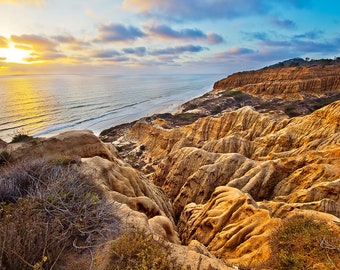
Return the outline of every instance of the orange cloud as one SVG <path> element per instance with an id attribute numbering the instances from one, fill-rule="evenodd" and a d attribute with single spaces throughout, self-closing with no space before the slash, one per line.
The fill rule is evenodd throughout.
<path id="1" fill-rule="evenodd" d="M 20 5 L 27 5 L 40 6 L 44 4 L 46 2 L 43 0 L 0 0 L 0 4 L 3 3 L 15 4 Z"/>
<path id="2" fill-rule="evenodd" d="M 155 6 L 158 2 L 158 0 L 151 0 L 147 1 L 139 0 L 125 0 L 123 3 L 123 8 L 129 9 L 133 9 L 138 11 L 139 12 L 144 12 Z"/>
<path id="3" fill-rule="evenodd" d="M 15 35 L 11 35 L 10 40 L 15 43 L 16 43 L 16 46 L 20 46 L 24 48 L 28 49 L 28 47 L 32 47 L 30 48 L 37 51 L 55 51 L 57 46 L 57 44 L 49 39 L 38 35 L 23 35 L 19 36 Z"/>
<path id="4" fill-rule="evenodd" d="M 0 48 L 8 48 L 9 47 L 8 44 L 8 39 L 4 37 L 0 36 Z"/>

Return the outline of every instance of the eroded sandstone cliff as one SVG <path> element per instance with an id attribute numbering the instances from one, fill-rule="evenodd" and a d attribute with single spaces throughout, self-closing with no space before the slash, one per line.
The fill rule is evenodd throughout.
<path id="1" fill-rule="evenodd" d="M 247 93 L 264 97 L 272 96 L 281 97 L 288 100 L 303 98 L 303 95 L 311 94 L 314 95 L 323 95 L 328 92 L 332 92 L 338 90 L 340 86 L 340 79 L 339 77 L 340 69 L 339 65 L 334 66 L 330 65 L 322 66 L 316 65 L 318 66 L 306 67 L 291 67 L 271 69 L 265 69 L 254 71 L 248 71 L 234 74 L 226 78 L 219 81 L 214 84 L 214 91 L 227 90 L 239 90 Z"/>
<path id="2" fill-rule="evenodd" d="M 340 222 L 340 158 L 340 124 L 340 103 L 339 99 L 340 81 L 340 65 L 327 66 L 279 68 L 234 74 L 216 83 L 213 91 L 182 106 L 182 111 L 176 116 L 168 116 L 160 115 L 143 119 L 124 127 L 124 133 L 114 129 L 105 134 L 107 139 L 111 137 L 116 145 L 122 150 L 121 154 L 129 163 L 145 172 L 152 183 L 161 187 L 171 200 L 180 237 L 184 244 L 189 244 L 193 241 L 199 241 L 213 254 L 223 259 L 227 264 L 261 268 L 271 253 L 269 242 L 274 229 L 278 227 L 283 220 L 294 215 L 311 216 L 317 220 L 323 220 L 334 226 Z M 193 120 L 182 125 L 177 121 L 179 117 Z M 294 110 L 294 114 L 290 114 L 288 110 Z"/>
<path id="3" fill-rule="evenodd" d="M 26 142 L 11 144 L 0 144 L 0 151 L 8 153 L 12 162 L 43 156 L 52 160 L 70 158 L 78 160 L 79 165 L 101 191 L 105 199 L 117 206 L 116 211 L 121 221 L 120 226 L 123 230 L 134 227 L 142 229 L 167 246 L 171 257 L 185 269 L 227 269 L 231 266 L 249 269 L 273 269 L 267 265 L 273 251 L 272 238 L 278 228 L 291 216 L 309 217 L 328 226 L 336 234 L 340 234 L 340 106 L 339 65 L 266 69 L 235 74 L 216 83 L 213 91 L 183 105 L 179 113 L 156 115 L 112 128 L 103 132 L 101 138 L 105 143 L 88 131 L 67 132 L 48 139 L 36 139 Z M 104 244 L 94 251 L 96 269 L 108 269 L 108 245 Z M 326 265 L 331 269 L 336 269 L 339 259 L 334 259 Z M 322 269 L 327 266 L 321 262 L 316 269 Z"/>
<path id="4" fill-rule="evenodd" d="M 173 209 L 168 197 L 161 188 L 153 184 L 141 173 L 119 158 L 117 151 L 111 144 L 102 142 L 90 131 L 70 131 L 47 139 L 39 138 L 24 142 L 4 145 L 0 147 L 0 151 L 8 153 L 10 157 L 10 163 L 14 164 L 42 158 L 58 163 L 63 163 L 71 161 L 76 161 L 82 172 L 86 174 L 93 183 L 101 192 L 107 202 L 108 206 L 112 205 L 115 215 L 119 221 L 117 231 L 122 234 L 135 228 L 147 234 L 151 234 L 153 238 L 161 243 L 165 241 L 168 251 L 168 255 L 178 265 L 185 268 L 190 267 L 197 269 L 230 269 L 223 262 L 217 259 L 211 254 L 199 243 L 193 243 L 189 246 L 182 246 L 174 219 Z M 94 264 L 94 269 L 112 269 L 108 262 L 112 255 L 111 246 L 112 239 L 108 238 L 104 241 L 89 247 L 95 247 L 92 260 L 82 253 L 77 255 L 68 251 L 72 256 L 63 253 L 61 260 L 64 264 L 60 269 L 73 269 L 74 264 L 73 260 L 80 261 L 84 260 L 89 264 Z M 0 194 L 7 192 L 1 189 L 7 187 L 0 175 Z"/>

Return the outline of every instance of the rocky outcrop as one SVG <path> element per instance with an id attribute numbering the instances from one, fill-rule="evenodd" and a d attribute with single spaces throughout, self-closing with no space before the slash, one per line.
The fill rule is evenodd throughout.
<path id="1" fill-rule="evenodd" d="M 339 66 L 337 61 L 332 65 L 303 65 L 299 67 L 278 67 L 235 74 L 216 83 L 214 90 L 199 98 L 184 104 L 177 114 L 156 115 L 106 130 L 101 138 L 114 143 L 104 143 L 89 131 L 77 131 L 64 133 L 48 139 L 36 139 L 26 142 L 4 145 L 4 150 L 11 156 L 11 162 L 23 160 L 28 156 L 33 157 L 43 156 L 55 162 L 75 161 L 101 191 L 106 200 L 118 206 L 117 211 L 123 230 L 138 227 L 166 246 L 172 258 L 186 269 L 229 269 L 226 265 L 263 270 L 273 251 L 270 242 L 275 229 L 281 226 L 285 220 L 296 215 L 312 218 L 326 223 L 337 232 L 340 221 L 340 115 Z M 95 261 L 97 269 L 107 269 L 109 242 L 99 247 L 95 254 Z"/>
<path id="2" fill-rule="evenodd" d="M 27 159 L 44 158 L 58 164 L 72 164 L 76 162 L 84 174 L 88 175 L 94 185 L 114 208 L 115 214 L 120 223 L 118 232 L 123 233 L 135 228 L 147 234 L 151 234 L 154 239 L 167 246 L 169 256 L 173 261 L 187 269 L 191 267 L 198 269 L 231 269 L 202 247 L 198 244 L 190 246 L 182 246 L 174 219 L 173 208 L 167 196 L 161 188 L 153 184 L 141 173 L 119 158 L 115 147 L 111 144 L 101 142 L 91 131 L 74 131 L 63 133 L 47 139 L 39 138 L 19 143 L 9 144 L 3 149 L 11 155 L 11 162 L 23 162 Z M 111 256 L 110 241 L 106 243 L 99 243 L 99 247 L 93 255 L 95 260 L 96 269 L 107 269 L 111 267 L 106 264 Z M 70 258 L 64 257 L 63 260 L 67 265 Z"/>
<path id="3" fill-rule="evenodd" d="M 339 222 L 340 197 L 338 191 L 340 187 L 339 139 L 340 101 L 337 101 L 309 115 L 284 119 L 261 113 L 250 107 L 246 107 L 217 116 L 202 117 L 190 125 L 169 129 L 162 127 L 158 122 L 141 120 L 134 124 L 116 143 L 128 142 L 135 147 L 129 154 L 149 167 L 153 166 L 154 173 L 149 174 L 150 181 L 161 187 L 171 200 L 180 235 L 187 245 L 192 241 L 199 241 L 214 255 L 220 257 L 230 265 L 235 264 L 249 267 L 260 267 L 261 263 L 267 259 L 271 251 L 268 243 L 272 228 L 280 224 L 280 219 L 285 219 L 293 213 L 307 213 L 330 222 Z"/>
<path id="4" fill-rule="evenodd" d="M 298 67 L 267 69 L 237 73 L 219 81 L 214 84 L 214 91 L 229 90 L 239 90 L 253 95 L 257 95 L 263 97 L 281 97 L 288 100 L 293 99 L 303 99 L 303 96 L 307 94 L 318 95 L 323 95 L 328 92 L 332 92 L 338 90 L 340 87 L 340 65 L 332 66 L 324 66 Z"/>
<path id="5" fill-rule="evenodd" d="M 232 111 L 247 106 L 251 106 L 260 112 L 269 114 L 274 118 L 289 116 L 307 115 L 316 110 L 335 101 L 340 99 L 340 63 L 338 59 L 333 61 L 316 61 L 306 62 L 296 67 L 289 67 L 291 62 L 271 68 L 266 68 L 254 71 L 246 71 L 233 74 L 215 83 L 213 90 L 198 98 L 196 98 L 182 105 L 179 111 L 179 116 L 185 115 L 188 119 L 188 113 L 194 119 L 193 115 L 215 115 L 227 111 Z"/>
<path id="6" fill-rule="evenodd" d="M 101 140 L 90 131 L 83 130 L 81 131 L 68 131 L 47 139 L 42 138 L 38 138 L 31 140 L 12 144 L 8 144 L 7 149 L 11 154 L 12 158 L 17 160 L 26 158 L 28 153 L 32 157 L 39 157 L 43 156 L 47 158 L 51 158 L 59 156 L 75 156 L 84 158 L 88 157 L 99 156 L 112 161 L 117 157 L 117 150 L 111 145 L 102 143 Z"/>
<path id="7" fill-rule="evenodd" d="M 227 261 L 231 264 L 235 264 L 245 266 L 250 266 L 259 265 L 268 259 L 270 255 L 271 249 L 268 242 L 272 231 L 280 224 L 280 220 L 271 218 L 269 211 L 259 208 L 256 202 L 248 195 L 234 188 L 223 186 L 219 186 L 214 192 L 207 203 L 198 205 L 191 203 L 187 205 L 182 213 L 179 224 L 179 228 L 184 242 L 189 243 L 194 239 L 206 246 L 211 252 Z"/>

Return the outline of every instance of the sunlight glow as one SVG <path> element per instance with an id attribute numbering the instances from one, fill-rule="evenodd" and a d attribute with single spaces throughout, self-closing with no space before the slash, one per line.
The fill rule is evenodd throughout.
<path id="1" fill-rule="evenodd" d="M 22 50 L 14 47 L 14 44 L 10 44 L 10 47 L 8 48 L 0 48 L 0 58 L 5 60 L 2 61 L 9 63 L 16 63 L 27 64 L 30 62 L 25 61 L 25 58 L 29 57 L 32 51 L 28 50 Z"/>

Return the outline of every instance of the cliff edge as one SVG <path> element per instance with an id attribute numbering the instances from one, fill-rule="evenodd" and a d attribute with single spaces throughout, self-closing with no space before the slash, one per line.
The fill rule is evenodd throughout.
<path id="1" fill-rule="evenodd" d="M 340 66 L 337 60 L 320 64 L 299 62 L 299 66 L 293 66 L 294 61 L 256 71 L 236 73 L 215 83 L 214 89 L 203 96 L 183 104 L 177 113 L 155 115 L 103 131 L 98 138 L 89 131 L 66 132 L 48 139 L 35 138 L 15 143 L 0 142 L 0 266 L 8 269 L 15 263 L 18 269 L 42 269 L 56 266 L 60 269 L 84 268 L 99 269 L 122 269 L 130 266 L 139 258 L 138 267 L 145 269 L 310 269 L 338 269 L 340 262 L 340 78 Z"/>

